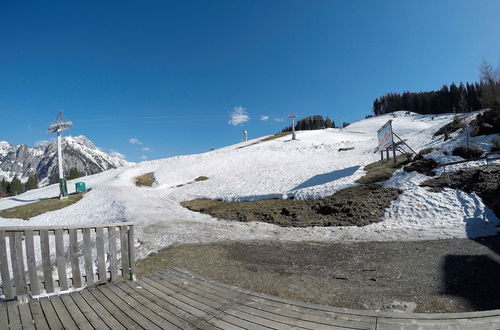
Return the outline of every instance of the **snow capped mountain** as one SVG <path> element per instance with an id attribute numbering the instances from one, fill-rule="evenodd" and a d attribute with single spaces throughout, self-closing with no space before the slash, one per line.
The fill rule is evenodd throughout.
<path id="1" fill-rule="evenodd" d="M 49 178 L 57 173 L 57 145 L 55 141 L 35 148 L 24 145 L 12 145 L 5 141 L 0 141 L 0 179 L 5 178 L 10 181 L 16 175 L 23 181 L 27 180 L 28 176 L 34 172 L 37 174 L 41 185 L 49 183 Z M 130 163 L 118 157 L 113 157 L 102 151 L 97 147 L 84 135 L 74 137 L 72 136 L 63 137 L 62 149 L 63 153 L 63 166 L 66 171 L 74 167 L 78 169 L 78 171 L 87 175 L 93 174 L 127 165 Z"/>

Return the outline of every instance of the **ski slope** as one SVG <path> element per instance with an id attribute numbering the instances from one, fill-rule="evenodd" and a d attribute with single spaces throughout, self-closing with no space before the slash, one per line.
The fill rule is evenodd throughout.
<path id="1" fill-rule="evenodd" d="M 133 221 L 137 223 L 137 251 L 139 258 L 164 247 L 188 243 L 202 243 L 226 240 L 350 241 L 391 240 L 414 240 L 495 235 L 499 221 L 490 209 L 485 206 L 477 195 L 450 189 L 437 193 L 431 193 L 417 185 L 428 177 L 417 173 L 409 173 L 399 170 L 384 185 L 404 189 L 403 193 L 386 211 L 381 222 L 363 227 L 333 227 L 287 228 L 258 222 L 242 223 L 215 219 L 210 216 L 190 211 L 180 206 L 180 202 L 197 198 L 221 199 L 226 201 L 292 197 L 300 199 L 317 198 L 329 195 L 340 189 L 355 185 L 354 181 L 364 174 L 363 166 L 379 159 L 376 132 L 387 120 L 392 119 L 394 131 L 416 151 L 429 147 L 450 150 L 464 139 L 463 133 L 455 133 L 453 141 L 443 142 L 443 137 L 433 138 L 433 133 L 452 119 L 453 115 L 429 116 L 400 112 L 394 114 L 364 119 L 345 128 L 297 132 L 297 140 L 291 141 L 289 136 L 263 142 L 257 139 L 204 153 L 143 162 L 78 179 L 92 188 L 81 201 L 67 208 L 43 214 L 28 221 L 17 219 L 0 219 L 3 225 L 33 225 L 102 223 Z M 53 185 L 24 193 L 16 197 L 0 199 L 0 210 L 58 195 L 58 185 Z M 156 182 L 151 188 L 135 187 L 134 177 L 151 171 L 155 173 Z M 487 149 L 494 136 L 471 138 L 472 143 Z M 427 155 L 438 160 L 454 160 L 459 158 L 445 155 L 439 150 Z M 208 180 L 186 184 L 199 176 L 208 176 Z M 74 190 L 74 182 L 68 182 L 68 187 Z M 348 151 L 339 151 L 340 148 L 355 148 Z"/>

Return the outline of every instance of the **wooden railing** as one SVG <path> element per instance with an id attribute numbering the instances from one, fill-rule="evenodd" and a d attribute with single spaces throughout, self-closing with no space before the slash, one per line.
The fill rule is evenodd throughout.
<path id="1" fill-rule="evenodd" d="M 42 293 L 50 293 L 100 284 L 115 280 L 122 276 L 134 280 L 135 266 L 134 231 L 134 223 L 124 222 L 111 224 L 80 226 L 21 227 L 0 227 L 0 272 L 4 296 L 7 300 L 17 297 L 20 302 L 27 301 L 28 297 L 38 295 Z M 70 263 L 71 274 L 66 273 Z M 120 268 L 117 260 L 122 260 Z M 83 270 L 80 269 L 80 264 L 84 265 Z M 96 267 L 93 266 L 96 259 Z"/>

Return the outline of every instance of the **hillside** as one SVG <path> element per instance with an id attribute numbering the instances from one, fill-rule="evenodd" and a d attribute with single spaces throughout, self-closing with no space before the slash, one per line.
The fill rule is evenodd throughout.
<path id="1" fill-rule="evenodd" d="M 457 132 L 452 134 L 453 139 L 443 142 L 443 136 L 433 137 L 434 132 L 454 119 L 452 115 L 430 116 L 399 112 L 393 114 L 370 118 L 354 123 L 345 128 L 298 132 L 296 142 L 286 136 L 268 141 L 253 140 L 201 154 L 181 156 L 129 165 L 85 178 L 86 185 L 93 188 L 81 201 L 67 208 L 38 216 L 27 222 L 19 220 L 1 220 L 5 224 L 28 225 L 61 223 L 95 223 L 125 221 L 134 221 L 138 224 L 139 256 L 143 256 L 162 247 L 183 243 L 196 243 L 231 240 L 265 239 L 298 241 L 302 240 L 329 241 L 411 240 L 484 236 L 496 233 L 499 220 L 477 195 L 450 188 L 436 193 L 418 185 L 429 177 L 415 172 L 407 173 L 400 169 L 383 185 L 404 190 L 402 194 L 386 209 L 381 222 L 362 227 L 325 227 L 289 228 L 256 222 L 243 223 L 219 220 L 206 215 L 190 211 L 180 206 L 181 202 L 198 198 L 220 199 L 226 201 L 244 201 L 271 198 L 284 198 L 307 199 L 323 197 L 350 186 L 364 174 L 363 166 L 378 160 L 376 131 L 389 119 L 393 119 L 394 131 L 416 151 L 429 147 L 437 149 L 426 156 L 441 161 L 449 161 L 461 159 L 451 155 L 451 149 L 465 141 L 465 133 Z M 0 200 L 0 210 L 58 194 L 57 186 L 48 186 L 13 198 Z M 134 177 L 153 171 L 156 180 L 151 188 L 134 186 Z M 494 136 L 471 137 L 471 143 L 488 151 Z M 204 181 L 193 181 L 201 175 L 209 178 Z M 354 148 L 346 151 L 338 151 L 342 148 Z"/>

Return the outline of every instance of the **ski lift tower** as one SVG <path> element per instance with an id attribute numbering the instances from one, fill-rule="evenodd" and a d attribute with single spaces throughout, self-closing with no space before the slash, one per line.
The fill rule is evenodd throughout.
<path id="1" fill-rule="evenodd" d="M 290 116 L 287 118 L 291 119 L 292 123 L 292 140 L 296 140 L 295 127 L 295 120 L 294 120 L 297 116 L 294 114 Z"/>
<path id="2" fill-rule="evenodd" d="M 243 130 L 244 140 L 244 142 L 247 142 L 248 140 L 248 131 L 247 130 Z"/>
<path id="3" fill-rule="evenodd" d="M 61 132 L 70 129 L 72 125 L 72 121 L 62 121 L 63 111 L 61 110 L 58 114 L 55 122 L 50 125 L 47 133 L 49 134 L 57 132 L 58 167 L 59 171 L 59 180 L 60 194 L 59 198 L 67 198 L 67 188 L 66 181 L 64 178 L 62 157 Z"/>

